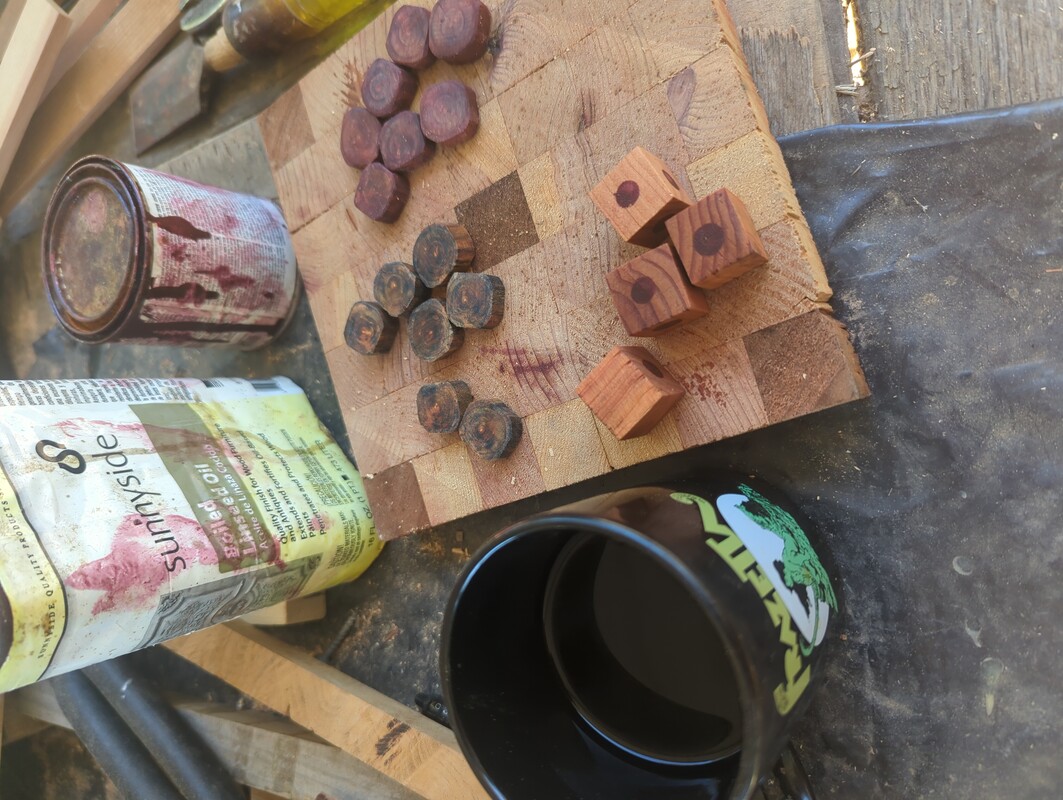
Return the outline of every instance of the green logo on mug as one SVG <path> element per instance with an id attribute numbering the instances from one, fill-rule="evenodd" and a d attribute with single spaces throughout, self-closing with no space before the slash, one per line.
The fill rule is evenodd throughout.
<path id="1" fill-rule="evenodd" d="M 740 485 L 741 494 L 725 494 L 717 497 L 716 504 L 695 495 L 678 492 L 670 496 L 676 501 L 698 507 L 704 531 L 710 536 L 705 543 L 726 562 L 740 579 L 756 589 L 779 634 L 779 642 L 786 650 L 784 661 L 785 680 L 774 689 L 775 706 L 782 715 L 790 712 L 810 682 L 810 670 L 804 660 L 823 639 L 830 611 L 837 610 L 837 599 L 828 577 L 804 532 L 790 514 L 772 503 L 747 485 Z"/>

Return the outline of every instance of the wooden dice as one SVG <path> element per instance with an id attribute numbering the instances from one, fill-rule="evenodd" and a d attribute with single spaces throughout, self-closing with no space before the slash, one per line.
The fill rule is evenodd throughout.
<path id="1" fill-rule="evenodd" d="M 342 122 L 340 140 L 341 154 L 347 164 L 353 168 L 363 169 L 378 158 L 381 127 L 379 120 L 366 109 L 361 107 L 347 109 Z"/>
<path id="2" fill-rule="evenodd" d="M 626 330 L 633 336 L 656 336 L 671 330 L 685 321 L 708 314 L 709 308 L 703 293 L 691 286 L 670 244 L 666 243 L 641 255 L 608 273 L 606 279 L 615 305 Z"/>
<path id="3" fill-rule="evenodd" d="M 471 139 L 478 130 L 480 119 L 476 96 L 472 89 L 457 80 L 448 80 L 430 86 L 423 91 L 420 103 L 421 126 L 425 137 L 441 145 L 456 145 Z"/>
<path id="4" fill-rule="evenodd" d="M 464 341 L 464 330 L 457 328 L 450 322 L 445 307 L 439 300 L 429 299 L 415 308 L 410 315 L 407 329 L 412 350 L 417 357 L 425 361 L 435 361 L 457 351 Z"/>
<path id="5" fill-rule="evenodd" d="M 417 409 L 419 422 L 429 433 L 451 433 L 457 431 L 464 415 L 473 398 L 470 388 L 465 381 L 457 380 L 422 385 L 418 391 L 417 400 Z"/>
<path id="6" fill-rule="evenodd" d="M 477 400 L 469 405 L 460 425 L 460 437 L 476 455 L 486 460 L 495 460 L 503 458 L 511 454 L 518 444 L 523 432 L 523 424 L 521 418 L 503 402 L 496 400 Z"/>
<path id="7" fill-rule="evenodd" d="M 648 434 L 685 393 L 683 387 L 668 375 L 644 347 L 614 347 L 577 387 L 577 393 L 600 421 L 621 441 Z"/>
<path id="8" fill-rule="evenodd" d="M 400 317 L 410 312 L 415 306 L 428 298 L 429 291 L 415 274 L 411 266 L 400 262 L 392 262 L 384 265 L 378 272 L 374 280 L 373 291 L 376 302 L 392 317 Z"/>
<path id="9" fill-rule="evenodd" d="M 397 113 L 383 124 L 379 135 L 380 153 L 384 165 L 390 170 L 397 172 L 410 171 L 428 162 L 435 155 L 436 145 L 431 141 L 426 139 L 422 132 L 419 114 L 406 110 Z"/>
<path id="10" fill-rule="evenodd" d="M 694 285 L 705 288 L 715 288 L 767 262 L 768 255 L 748 212 L 740 198 L 724 188 L 717 191 L 669 219 L 665 225 L 688 276 Z"/>
<path id="11" fill-rule="evenodd" d="M 429 31 L 431 12 L 427 9 L 406 4 L 396 11 L 391 23 L 386 41 L 386 50 L 393 61 L 402 66 L 417 70 L 425 69 L 434 63 L 435 57 L 429 46 Z"/>
<path id="12" fill-rule="evenodd" d="M 371 63 L 364 76 L 361 89 L 363 104 L 368 111 L 377 117 L 382 119 L 390 117 L 402 110 L 409 108 L 416 93 L 418 84 L 415 74 L 386 59 L 378 58 Z"/>
<path id="13" fill-rule="evenodd" d="M 453 64 L 470 64 L 486 54 L 491 25 L 491 12 L 480 0 L 438 0 L 431 13 L 429 36 L 429 43 L 432 53 L 441 60 Z"/>
<path id="14" fill-rule="evenodd" d="M 347 345 L 360 354 L 371 355 L 385 353 L 390 350 L 398 329 L 398 322 L 387 314 L 381 306 L 376 303 L 361 300 L 352 306 L 344 330 L 344 337 Z"/>
<path id="15" fill-rule="evenodd" d="M 466 228 L 460 225 L 433 224 L 423 229 L 414 245 L 412 259 L 414 269 L 426 286 L 433 288 L 444 284 L 455 270 L 463 271 L 468 269 L 475 257 L 475 246 Z"/>
<path id="16" fill-rule="evenodd" d="M 693 201 L 681 187 L 668 166 L 658 158 L 641 147 L 636 147 L 590 191 L 590 197 L 615 228 L 620 237 L 628 242 L 653 248 L 664 242 L 667 234 L 664 224 L 665 220 L 691 205 Z"/>
<path id="17" fill-rule="evenodd" d="M 361 173 L 354 197 L 354 205 L 364 214 L 371 219 L 381 222 L 391 223 L 399 218 L 410 196 L 410 186 L 407 178 L 386 168 L 383 164 L 375 162 L 368 165 Z"/>

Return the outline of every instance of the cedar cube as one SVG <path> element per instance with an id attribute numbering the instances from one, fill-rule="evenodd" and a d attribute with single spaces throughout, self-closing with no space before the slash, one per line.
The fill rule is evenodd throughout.
<path id="1" fill-rule="evenodd" d="M 624 346 L 613 348 L 577 387 L 577 393 L 600 421 L 621 441 L 648 434 L 685 393 L 684 388 L 663 370 L 649 351 L 641 347 Z"/>
<path id="2" fill-rule="evenodd" d="M 709 310 L 704 294 L 691 286 L 670 244 L 666 243 L 643 254 L 608 273 L 606 279 L 621 320 L 631 336 L 656 336 L 671 330 L 685 321 L 706 315 Z"/>
<path id="3" fill-rule="evenodd" d="M 636 147 L 590 191 L 590 197 L 615 228 L 619 236 L 627 242 L 648 247 L 656 247 L 666 240 L 665 220 L 689 206 L 694 202 L 681 187 L 668 166 L 658 158 L 641 147 Z"/>
<path id="4" fill-rule="evenodd" d="M 709 289 L 716 288 L 765 263 L 768 259 L 767 253 L 748 211 L 740 199 L 724 187 L 666 221 L 666 227 L 691 282 L 696 286 Z"/>

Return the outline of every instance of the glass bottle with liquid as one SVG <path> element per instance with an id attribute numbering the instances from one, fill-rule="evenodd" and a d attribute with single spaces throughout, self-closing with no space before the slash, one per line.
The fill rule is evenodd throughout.
<path id="1" fill-rule="evenodd" d="M 229 0 L 222 12 L 222 27 L 206 44 L 206 59 L 215 70 L 222 71 L 232 68 L 243 62 L 279 54 L 290 44 L 315 36 L 350 14 L 351 24 L 344 36 L 349 36 L 362 27 L 386 6 L 390 0 Z"/>

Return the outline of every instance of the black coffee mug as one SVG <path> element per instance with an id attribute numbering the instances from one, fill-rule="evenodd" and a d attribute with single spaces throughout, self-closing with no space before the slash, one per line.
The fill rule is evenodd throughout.
<path id="1" fill-rule="evenodd" d="M 773 767 L 797 797 L 811 797 L 791 752 L 780 762 L 793 721 L 806 708 L 819 677 L 822 646 L 839 603 L 795 509 L 765 485 L 724 476 L 689 487 L 652 487 L 604 495 L 520 522 L 494 537 L 472 559 L 460 577 L 445 614 L 441 660 L 444 693 L 460 747 L 491 796 L 500 800 L 580 800 L 651 797 L 655 800 L 747 799 Z"/>

